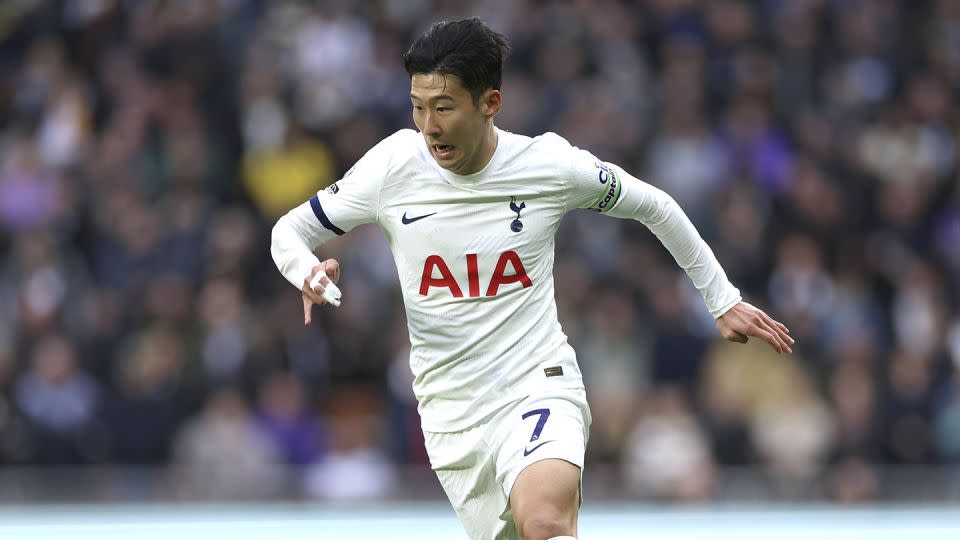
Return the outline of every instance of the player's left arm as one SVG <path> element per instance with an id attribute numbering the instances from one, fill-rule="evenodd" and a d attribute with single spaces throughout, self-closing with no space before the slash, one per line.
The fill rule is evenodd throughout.
<path id="1" fill-rule="evenodd" d="M 712 251 L 675 200 L 665 192 L 632 176 L 617 165 L 598 161 L 590 155 L 590 159 L 579 159 L 574 165 L 574 176 L 580 178 L 579 187 L 588 189 L 596 198 L 598 183 L 602 184 L 599 197 L 582 206 L 616 217 L 634 219 L 643 223 L 653 232 L 691 279 L 703 297 L 708 309 L 716 320 L 717 327 L 723 337 L 730 341 L 744 343 L 751 337 L 762 339 L 779 353 L 790 353 L 794 342 L 785 326 L 761 310 L 743 300 L 738 289 L 731 284 Z"/>

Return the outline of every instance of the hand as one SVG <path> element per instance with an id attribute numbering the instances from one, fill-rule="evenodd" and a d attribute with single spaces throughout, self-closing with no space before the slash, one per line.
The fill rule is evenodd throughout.
<path id="1" fill-rule="evenodd" d="M 756 337 L 765 341 L 775 350 L 779 353 L 793 353 L 790 346 L 794 344 L 794 340 L 789 336 L 789 330 L 781 323 L 773 319 L 763 311 L 748 303 L 741 301 L 718 318 L 716 322 L 718 329 L 725 339 L 733 342 L 746 343 L 750 337 Z"/>
<path id="2" fill-rule="evenodd" d="M 334 259 L 328 259 L 312 268 L 310 274 L 305 278 L 301 289 L 303 302 L 304 318 L 304 324 L 307 325 L 312 321 L 311 314 L 313 304 L 323 305 L 328 302 L 322 297 L 324 286 L 332 280 L 334 284 L 339 281 L 340 275 L 340 269 L 338 261 Z M 315 288 L 310 288 L 310 283 L 316 274 L 322 270 L 328 277 L 322 277 L 319 285 Z"/>

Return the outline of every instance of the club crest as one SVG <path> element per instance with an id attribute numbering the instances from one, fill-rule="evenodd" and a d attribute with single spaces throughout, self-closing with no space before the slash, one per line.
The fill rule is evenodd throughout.
<path id="1" fill-rule="evenodd" d="M 521 211 L 525 208 L 525 203 L 521 202 L 518 206 L 516 203 L 516 197 L 511 197 L 510 207 L 512 211 L 516 213 L 517 217 L 511 223 L 510 228 L 513 232 L 518 233 L 523 229 L 523 224 L 520 219 L 520 215 Z"/>

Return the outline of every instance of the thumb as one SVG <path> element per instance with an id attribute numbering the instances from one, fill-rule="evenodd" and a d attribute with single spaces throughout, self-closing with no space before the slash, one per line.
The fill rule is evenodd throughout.
<path id="1" fill-rule="evenodd" d="M 335 283 L 339 281 L 340 273 L 340 267 L 339 262 L 335 259 L 329 259 L 324 262 L 324 270 L 328 277 Z"/>
<path id="2" fill-rule="evenodd" d="M 734 330 L 731 330 L 731 334 L 728 338 L 729 341 L 740 343 L 748 343 L 748 336 Z"/>

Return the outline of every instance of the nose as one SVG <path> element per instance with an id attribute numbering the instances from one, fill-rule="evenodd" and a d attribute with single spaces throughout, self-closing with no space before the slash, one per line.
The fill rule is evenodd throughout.
<path id="1" fill-rule="evenodd" d="M 434 117 L 434 116 L 431 112 L 427 111 L 424 116 L 424 123 L 422 128 L 424 133 L 425 134 L 431 137 L 435 137 L 440 136 L 442 132 Z"/>

